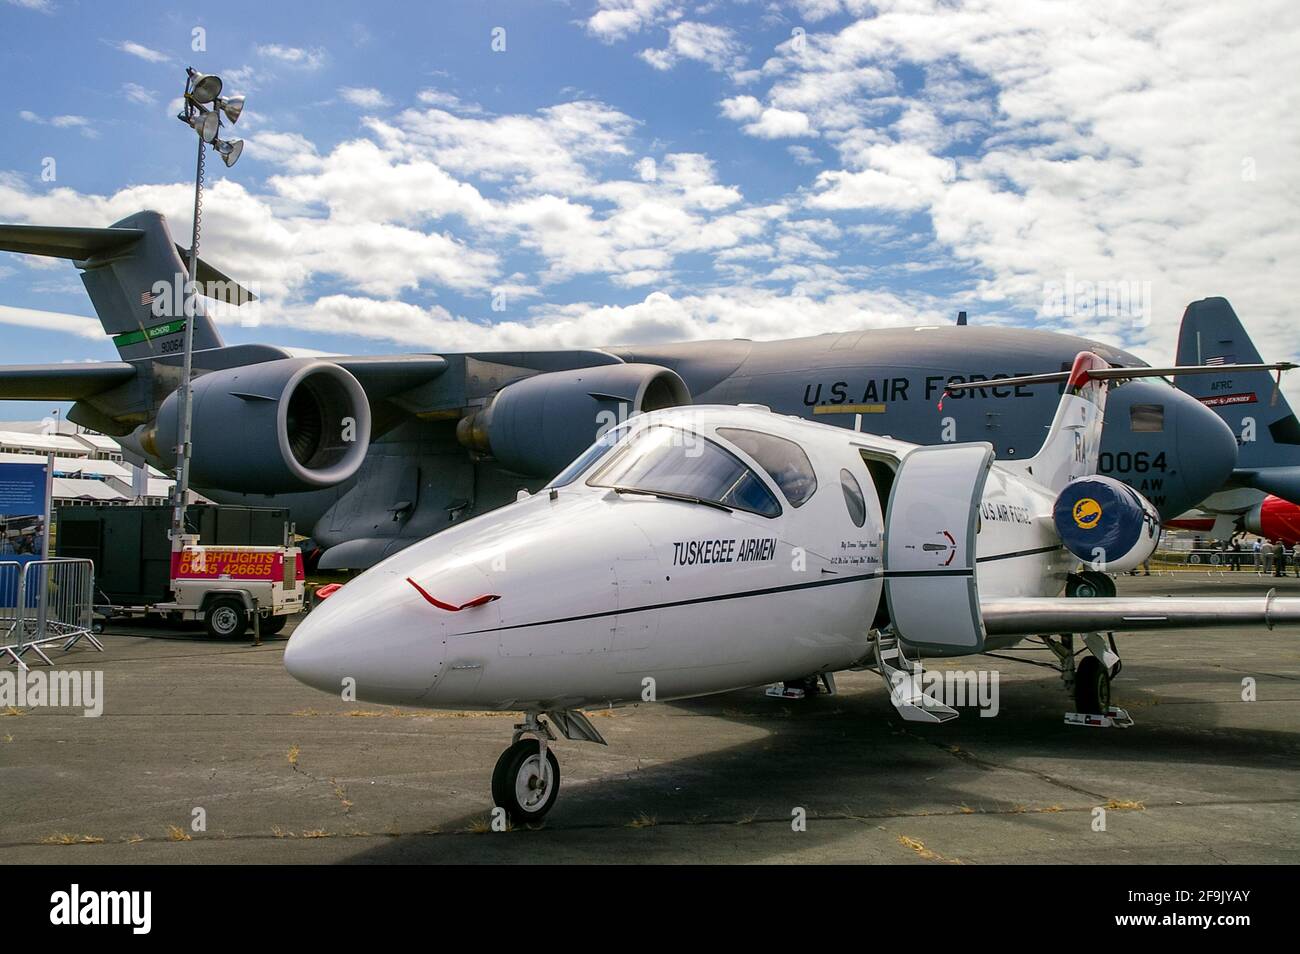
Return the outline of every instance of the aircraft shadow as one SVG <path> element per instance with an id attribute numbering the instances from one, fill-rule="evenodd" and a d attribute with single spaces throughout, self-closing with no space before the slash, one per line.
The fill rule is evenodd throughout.
<path id="1" fill-rule="evenodd" d="M 736 720 L 764 731 L 759 739 L 565 786 L 544 827 L 501 835 L 467 833 L 486 819 L 486 810 L 439 824 L 441 834 L 401 835 L 345 860 L 350 863 L 621 861 L 681 860 L 684 841 L 698 833 L 701 849 L 726 850 L 720 858 L 702 850 L 698 860 L 760 862 L 853 832 L 853 825 L 817 825 L 818 819 L 840 819 L 893 828 L 911 816 L 997 813 L 1030 828 L 1048 823 L 1041 811 L 1087 811 L 1111 798 L 1133 799 L 1129 778 L 1149 789 L 1153 764 L 1168 777 L 1168 799 L 1204 800 L 1203 779 L 1213 777 L 1231 792 L 1233 769 L 1290 769 L 1300 756 L 1300 741 L 1294 733 L 1260 728 L 1223 728 L 1205 700 L 1161 694 L 1158 684 L 1200 681 L 1202 670 L 1151 669 L 1161 705 L 1178 705 L 1178 720 L 1152 716 L 1152 706 L 1133 710 L 1139 727 L 1127 731 L 1085 729 L 1061 724 L 1067 700 L 1054 674 L 1007 681 L 997 718 L 980 718 L 974 709 L 964 709 L 960 719 L 941 726 L 904 723 L 890 707 L 883 686 L 873 680 L 868 689 L 794 702 L 771 700 L 755 689 L 670 705 L 696 716 Z M 622 830 L 642 826 L 660 829 L 634 858 L 618 854 L 629 844 Z M 794 807 L 805 808 L 813 837 L 793 844 L 786 839 Z M 1194 723 L 1183 705 L 1200 702 Z M 561 742 L 561 771 L 572 746 Z"/>

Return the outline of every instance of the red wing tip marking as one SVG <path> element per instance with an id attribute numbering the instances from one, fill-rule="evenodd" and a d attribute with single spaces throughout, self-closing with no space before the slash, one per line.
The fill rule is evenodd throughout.
<path id="1" fill-rule="evenodd" d="M 434 597 L 412 579 L 408 577 L 407 580 L 425 600 L 434 606 L 445 611 L 454 612 L 487 604 L 501 598 L 496 594 L 485 594 L 477 597 L 465 603 L 458 605 L 451 604 L 440 600 Z"/>

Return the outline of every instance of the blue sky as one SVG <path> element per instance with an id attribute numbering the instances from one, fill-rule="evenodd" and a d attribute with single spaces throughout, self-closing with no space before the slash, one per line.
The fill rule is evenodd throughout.
<path id="1" fill-rule="evenodd" d="M 1300 143 L 1296 115 L 1300 16 L 1292 4 L 1260 0 L 1220 12 L 1195 3 L 930 3 L 923 0 L 688 3 L 666 0 L 323 4 L 225 3 L 214 16 L 186 3 L 0 0 L 0 221 L 101 226 L 142 207 L 160 209 L 187 245 L 194 135 L 173 118 L 186 64 L 225 76 L 228 91 L 248 94 L 248 111 L 233 130 L 248 146 L 234 170 L 211 161 L 202 254 L 263 297 L 250 312 L 219 315 L 227 342 L 261 341 L 349 353 L 578 346 L 707 337 L 778 337 L 862 327 L 948 321 L 963 307 L 978 321 L 1035 325 L 1096 335 L 1168 361 L 1183 304 L 1212 293 L 1228 296 L 1269 358 L 1296 357 L 1289 305 L 1295 299 Z M 0 254 L 0 363 L 113 358 L 71 264 Z M 1089 308 L 1088 297 L 1127 295 L 1120 309 Z M 48 157 L 57 163 L 54 182 L 40 176 Z M 206 50 L 192 50 L 194 29 L 203 28 Z"/>

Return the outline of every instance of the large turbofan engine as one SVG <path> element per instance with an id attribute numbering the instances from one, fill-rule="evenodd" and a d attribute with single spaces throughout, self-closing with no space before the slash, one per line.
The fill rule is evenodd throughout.
<path id="1" fill-rule="evenodd" d="M 350 372 L 329 362 L 308 358 L 290 358 L 207 373 L 193 380 L 191 479 L 196 486 L 269 494 L 331 487 L 351 477 L 359 468 L 367 452 L 371 426 L 370 408 L 364 390 Z M 152 441 L 154 454 L 172 466 L 179 413 L 179 395 L 174 392 L 161 404 Z"/>
<path id="2" fill-rule="evenodd" d="M 635 363 L 608 365 L 535 375 L 504 387 L 486 407 L 460 420 L 457 430 L 458 440 L 468 448 L 493 455 L 507 469 L 523 474 L 549 478 L 561 470 L 592 443 L 601 431 L 633 414 L 691 403 L 690 393 L 680 376 L 665 367 Z"/>
<path id="3" fill-rule="evenodd" d="M 1160 517 L 1154 506 L 1131 487 L 1115 479 L 1103 476 L 1077 478 L 1066 486 L 1055 502 L 1053 516 L 1056 528 L 1067 549 L 1091 568 L 1099 571 L 1122 572 L 1138 566 L 1150 557 L 1159 542 L 1161 530 Z"/>

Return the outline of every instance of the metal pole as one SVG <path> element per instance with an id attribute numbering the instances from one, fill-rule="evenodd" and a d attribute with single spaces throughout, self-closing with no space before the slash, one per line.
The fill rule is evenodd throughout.
<path id="1" fill-rule="evenodd" d="M 172 531 L 172 553 L 178 553 L 182 550 L 185 532 L 186 499 L 188 494 L 191 445 L 192 411 L 191 390 L 193 331 L 198 306 L 197 293 L 197 268 L 205 142 L 200 134 L 198 140 L 192 237 L 188 266 L 189 278 L 185 298 L 185 315 L 182 382 L 179 391 L 180 409 L 178 443 L 176 448 L 177 464 Z"/>

